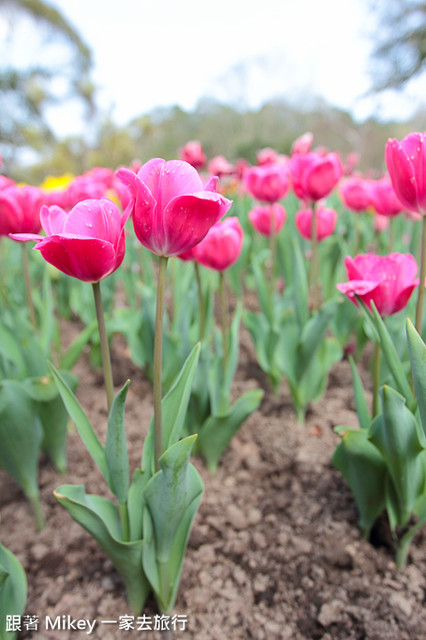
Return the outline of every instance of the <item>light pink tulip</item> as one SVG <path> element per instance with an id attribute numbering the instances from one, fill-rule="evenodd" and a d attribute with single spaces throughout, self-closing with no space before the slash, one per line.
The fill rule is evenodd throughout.
<path id="1" fill-rule="evenodd" d="M 131 205 L 135 233 L 141 243 L 158 256 L 176 256 L 185 252 L 192 248 L 204 238 L 211 226 L 226 214 L 232 202 L 215 191 L 217 178 L 210 178 L 204 187 L 196 169 L 186 162 L 177 160 L 167 161 L 156 157 L 144 164 L 137 174 L 126 168 L 120 169 L 116 175 L 129 189 L 132 195 Z"/>
<path id="2" fill-rule="evenodd" d="M 311 148 L 313 141 L 313 133 L 307 132 L 297 138 L 293 143 L 291 149 L 291 155 L 298 154 L 304 154 L 309 152 Z"/>
<path id="3" fill-rule="evenodd" d="M 115 271 L 123 261 L 125 250 L 125 239 L 124 226 L 131 211 L 126 212 L 122 215 L 115 203 L 107 199 L 88 199 L 79 203 L 69 212 L 55 205 L 49 207 L 43 206 L 40 213 L 40 222 L 47 236 L 31 234 L 14 234 L 10 237 L 20 241 L 33 240 L 37 243 L 34 248 L 40 251 L 45 260 L 66 274 L 83 281 L 94 283 L 103 279 Z"/>
<path id="4" fill-rule="evenodd" d="M 318 207 L 315 211 L 316 215 L 317 231 L 317 241 L 319 242 L 333 234 L 337 221 L 337 212 L 333 209 L 327 209 L 323 207 Z M 295 224 L 299 232 L 305 239 L 312 240 L 312 234 L 313 210 L 310 208 L 297 211 L 295 218 Z"/>
<path id="5" fill-rule="evenodd" d="M 415 287 L 419 285 L 419 280 L 416 276 L 417 272 L 417 265 L 413 256 L 409 254 L 393 253 L 386 256 L 381 256 L 373 254 L 364 254 L 358 255 L 354 258 L 347 256 L 345 260 L 348 282 L 337 284 L 337 288 L 351 300 L 358 307 L 356 296 L 360 298 L 370 309 L 372 301 L 380 314 L 384 316 L 391 315 L 400 311 L 406 306 Z"/>
<path id="6" fill-rule="evenodd" d="M 224 271 L 235 263 L 238 259 L 241 252 L 243 241 L 243 230 L 239 222 L 237 217 L 228 217 L 212 226 L 204 240 L 194 247 L 193 252 L 194 257 L 198 262 L 204 266 L 217 271 Z"/>
<path id="7" fill-rule="evenodd" d="M 254 207 L 248 214 L 249 219 L 254 229 L 263 236 L 269 236 L 273 233 L 278 233 L 283 226 L 286 220 L 286 211 L 284 207 L 278 203 L 273 203 L 275 204 Z"/>

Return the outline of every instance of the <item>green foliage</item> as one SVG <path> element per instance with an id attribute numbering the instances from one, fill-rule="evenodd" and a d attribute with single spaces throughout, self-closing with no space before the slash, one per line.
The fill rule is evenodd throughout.
<path id="1" fill-rule="evenodd" d="M 6 631 L 6 616 L 20 616 L 24 613 L 27 597 L 27 581 L 24 569 L 14 554 L 0 543 L 0 640 L 15 640 L 17 637 L 17 632 L 11 631 Z"/>

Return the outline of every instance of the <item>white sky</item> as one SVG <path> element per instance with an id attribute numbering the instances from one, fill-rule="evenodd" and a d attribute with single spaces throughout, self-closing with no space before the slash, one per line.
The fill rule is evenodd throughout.
<path id="1" fill-rule="evenodd" d="M 393 92 L 370 100 L 360 97 L 369 88 L 368 57 L 373 43 L 368 37 L 373 23 L 367 9 L 368 0 L 216 0 L 208 3 L 197 0 L 50 0 L 74 25 L 92 49 L 95 63 L 92 76 L 98 89 L 98 105 L 117 122 L 122 124 L 157 107 L 177 104 L 187 110 L 193 109 L 202 97 L 207 96 L 235 105 L 256 108 L 273 97 L 296 98 L 303 104 L 304 96 L 315 94 L 323 97 L 330 103 L 350 111 L 360 121 L 371 114 L 378 117 L 405 119 L 419 104 L 422 96 L 421 83 L 412 83 L 403 97 Z M 65 116 L 52 113 L 53 123 L 65 134 L 81 126 L 77 116 L 72 112 Z"/>

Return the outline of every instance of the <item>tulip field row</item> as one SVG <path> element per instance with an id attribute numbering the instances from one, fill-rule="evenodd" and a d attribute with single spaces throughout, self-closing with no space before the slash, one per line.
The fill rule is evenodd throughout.
<path id="1" fill-rule="evenodd" d="M 100 166 L 79 177 L 48 178 L 42 186 L 19 185 L 0 175 L 1 316 L 0 321 L 0 465 L 23 490 L 39 530 L 46 526 L 39 488 L 40 454 L 45 454 L 60 474 L 67 469 L 66 444 L 70 417 L 113 499 L 86 494 L 83 485 L 60 485 L 55 493 L 56 501 L 97 541 L 122 577 L 132 611 L 139 616 L 152 593 L 162 615 L 173 614 L 187 542 L 205 487 L 190 458 L 198 454 L 213 475 L 241 425 L 258 409 L 267 390 L 279 397 L 285 381 L 301 430 L 308 408 L 325 394 L 332 366 L 346 357 L 350 359 L 359 428 L 337 427 L 340 439 L 332 460 L 353 493 L 362 534 L 367 538 L 380 515 L 386 511 L 400 569 L 406 564 L 411 541 L 426 520 L 426 379 L 424 297 L 426 270 L 426 134 L 414 132 L 401 141 L 390 140 L 384 151 L 385 172 L 369 176 L 358 174 L 354 157 L 344 165 L 338 153 L 312 148 L 312 135 L 296 140 L 289 158 L 271 149 L 260 150 L 256 167 L 216 157 L 208 165 L 200 142 L 192 141 L 179 151 L 180 160 L 153 159 L 114 171 Z M 142 449 L 140 468 L 130 469 L 126 440 L 125 411 L 129 382 L 115 390 L 109 346 L 117 333 L 123 337 L 133 363 L 145 372 L 153 387 L 152 421 Z M 10 550 L 0 544 L 0 623 L 0 639 L 17 637 L 5 622 L 24 613 L 28 587 L 23 569 Z M 102 368 L 108 421 L 106 441 L 101 442 L 75 394 L 83 383 L 72 370 L 85 350 L 94 368 Z M 233 384 L 239 360 L 241 330 L 249 333 L 258 364 L 268 380 L 268 388 L 255 388 L 235 397 Z M 371 354 L 371 407 L 358 371 L 358 361 L 363 353 Z M 83 327 L 71 345 L 63 345 L 60 328 L 70 321 Z"/>

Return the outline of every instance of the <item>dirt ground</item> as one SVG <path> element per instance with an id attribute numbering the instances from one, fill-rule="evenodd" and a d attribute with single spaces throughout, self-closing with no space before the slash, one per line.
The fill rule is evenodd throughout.
<path id="1" fill-rule="evenodd" d="M 275 398 L 256 361 L 249 337 L 243 333 L 235 395 L 260 385 L 266 392 L 259 410 L 244 424 L 224 457 L 216 476 L 208 473 L 200 457 L 193 460 L 205 483 L 205 493 L 191 533 L 175 610 L 179 623 L 173 638 L 187 640 L 421 640 L 426 638 L 426 529 L 418 533 L 411 548 L 407 566 L 400 573 L 395 568 L 391 543 L 383 523 L 374 530 L 375 546 L 360 537 L 354 501 L 340 474 L 329 463 L 338 439 L 332 428 L 338 424 L 356 425 L 349 364 L 344 360 L 333 367 L 326 396 L 309 410 L 305 423 L 297 423 L 285 383 L 279 398 Z M 54 499 L 52 491 L 62 483 L 85 484 L 88 493 L 107 493 L 101 475 L 86 452 L 75 429 L 70 432 L 68 450 L 69 472 L 62 478 L 44 461 L 40 468 L 40 485 L 47 521 L 46 529 L 37 534 L 29 507 L 16 483 L 0 470 L 1 541 L 16 554 L 26 570 L 29 584 L 26 614 L 39 616 L 39 631 L 22 631 L 19 639 L 62 640 L 88 637 L 87 630 L 73 631 L 45 628 L 46 617 L 97 620 L 91 638 L 113 639 L 131 637 L 159 640 L 162 634 L 151 629 L 122 630 L 119 623 L 130 612 L 120 577 L 93 540 Z M 144 437 L 152 414 L 151 388 L 143 373 L 134 367 L 126 354 L 122 339 L 116 338 L 112 349 L 115 384 L 117 389 L 128 377 L 132 378 L 125 412 L 132 469 L 138 466 Z M 92 371 L 84 354 L 74 370 L 81 380 L 77 394 L 101 439 L 105 435 L 106 413 L 102 374 Z M 154 627 L 157 613 L 154 600 L 149 601 L 145 610 L 146 626 Z"/>

